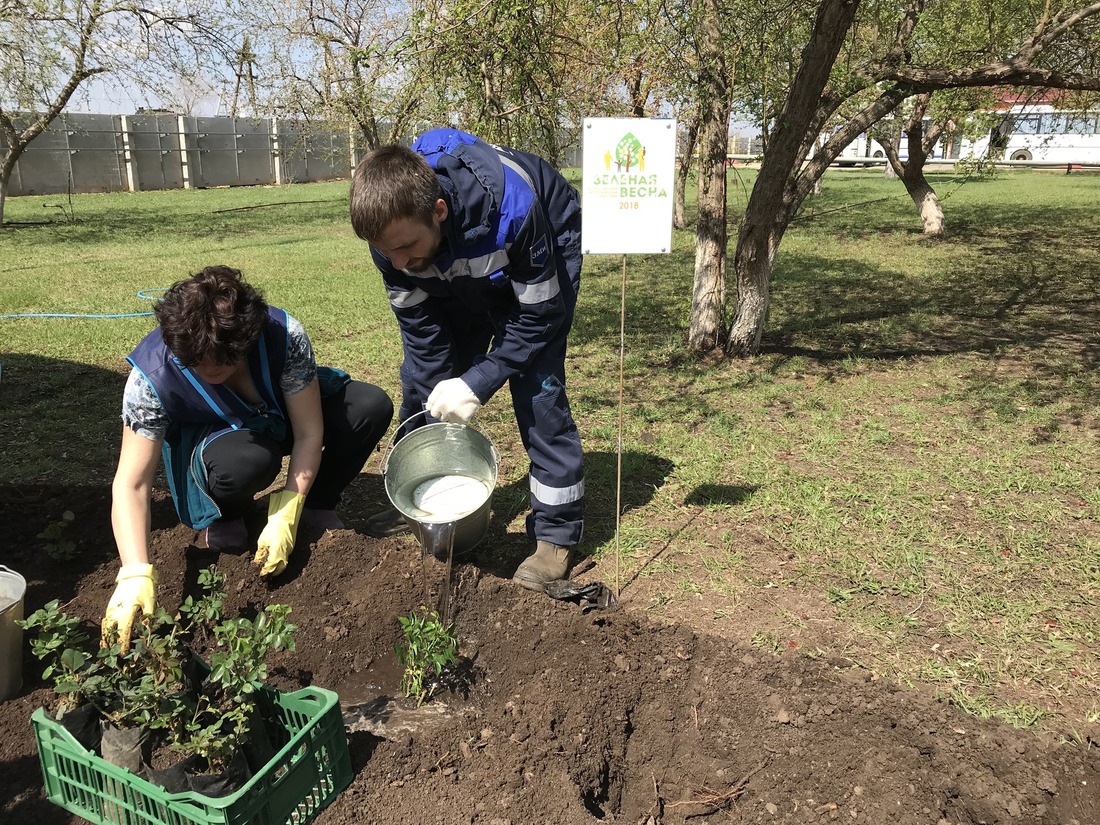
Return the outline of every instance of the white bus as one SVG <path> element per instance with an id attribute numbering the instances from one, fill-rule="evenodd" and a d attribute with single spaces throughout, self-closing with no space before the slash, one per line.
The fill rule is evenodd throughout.
<path id="1" fill-rule="evenodd" d="M 1033 161 L 1057 164 L 1100 164 L 1100 110 L 1074 111 L 1061 110 L 1049 105 L 1015 105 L 1005 112 L 1004 120 L 984 138 L 975 141 L 973 151 L 975 155 L 984 155 L 992 142 L 995 147 L 1003 147 L 1003 159 L 1011 161 Z"/>
<path id="2" fill-rule="evenodd" d="M 868 166 L 886 164 L 886 154 L 879 141 L 869 138 L 865 133 L 860 135 L 842 151 L 836 162 L 841 166 L 853 166 L 861 164 Z M 957 160 L 974 148 L 973 144 L 965 139 L 949 138 L 946 142 L 942 140 L 937 142 L 928 158 L 929 161 Z M 908 159 L 908 143 L 903 139 L 898 147 L 900 160 Z"/>
<path id="3" fill-rule="evenodd" d="M 1000 156 L 1007 161 L 1026 163 L 1058 165 L 1067 164 L 1100 164 L 1100 110 L 1073 111 L 1060 109 L 1048 104 L 1021 104 L 998 112 L 1004 119 L 984 136 L 974 141 L 957 137 L 949 137 L 937 143 L 928 161 L 953 161 L 965 156 L 986 157 L 991 143 L 1003 151 Z M 861 135 L 843 150 L 837 161 L 842 166 L 881 164 L 885 162 L 885 152 L 877 141 L 868 139 L 866 135 Z M 898 153 L 903 160 L 907 158 L 907 141 L 901 140 Z"/>

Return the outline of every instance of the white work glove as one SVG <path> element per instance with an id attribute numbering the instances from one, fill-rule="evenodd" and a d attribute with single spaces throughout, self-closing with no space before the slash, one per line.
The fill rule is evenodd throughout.
<path id="1" fill-rule="evenodd" d="M 434 418 L 450 423 L 467 424 L 482 404 L 468 386 L 460 377 L 442 381 L 434 388 L 427 400 L 426 409 Z"/>

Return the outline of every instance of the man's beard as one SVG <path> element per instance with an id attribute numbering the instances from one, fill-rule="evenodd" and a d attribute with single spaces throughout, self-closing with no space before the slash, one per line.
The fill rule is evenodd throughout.
<path id="1" fill-rule="evenodd" d="M 442 247 L 442 242 L 440 239 L 435 245 L 426 257 L 412 260 L 406 265 L 405 270 L 416 274 L 423 274 L 432 267 L 436 258 L 439 254 Z"/>

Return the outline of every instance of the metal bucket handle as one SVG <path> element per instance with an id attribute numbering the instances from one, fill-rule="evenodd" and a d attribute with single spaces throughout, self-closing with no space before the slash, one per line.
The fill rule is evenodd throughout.
<path id="1" fill-rule="evenodd" d="M 390 438 L 384 451 L 381 463 L 381 474 L 384 478 L 388 469 L 388 463 L 396 444 L 397 436 L 408 422 L 422 415 L 428 416 L 428 410 L 422 410 L 411 415 L 399 424 Z M 489 445 L 494 463 L 499 467 L 500 463 L 500 457 L 492 440 L 483 429 L 468 422 L 465 426 L 469 426 L 485 438 Z"/>

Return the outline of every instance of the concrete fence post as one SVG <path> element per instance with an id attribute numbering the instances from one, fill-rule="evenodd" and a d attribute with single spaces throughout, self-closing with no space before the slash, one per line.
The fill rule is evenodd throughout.
<path id="1" fill-rule="evenodd" d="M 283 177 L 282 162 L 283 162 L 280 147 L 278 128 L 278 118 L 274 116 L 271 120 L 271 130 L 272 156 L 274 171 L 274 179 L 276 185 L 281 185 Z"/>
<path id="2" fill-rule="evenodd" d="M 177 115 L 177 129 L 179 142 L 181 177 L 182 189 L 192 189 L 192 180 L 190 158 L 190 144 L 187 133 L 185 116 Z"/>
<path id="3" fill-rule="evenodd" d="M 134 168 L 134 158 L 132 152 L 129 117 L 125 115 L 120 115 L 120 126 L 124 168 L 126 177 L 127 191 L 132 192 L 137 191 L 136 186 Z"/>

